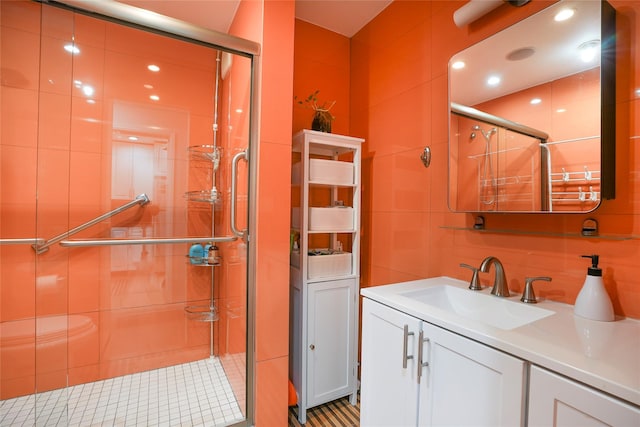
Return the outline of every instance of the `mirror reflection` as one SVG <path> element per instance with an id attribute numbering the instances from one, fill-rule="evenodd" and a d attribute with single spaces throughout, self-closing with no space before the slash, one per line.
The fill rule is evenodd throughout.
<path id="1" fill-rule="evenodd" d="M 613 129 L 612 109 L 605 107 L 611 69 L 609 58 L 614 47 L 602 18 L 613 12 L 608 4 L 595 1 L 584 2 L 562 1 L 453 56 L 449 63 L 450 102 L 449 179 L 449 206 L 453 211 L 470 212 L 589 212 L 598 207 L 602 199 L 614 197 L 609 175 L 613 170 L 608 162 L 603 165 L 602 158 L 611 156 L 607 148 L 615 142 L 609 135 Z"/>

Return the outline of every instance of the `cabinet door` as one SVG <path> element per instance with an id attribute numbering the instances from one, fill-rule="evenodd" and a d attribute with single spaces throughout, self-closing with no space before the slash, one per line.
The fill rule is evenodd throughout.
<path id="1" fill-rule="evenodd" d="M 362 348 L 361 367 L 361 427 L 374 426 L 415 426 L 417 422 L 417 410 L 418 392 L 415 345 L 416 338 L 419 332 L 420 320 L 365 298 L 363 304 Z M 403 365 L 405 343 L 408 360 L 404 369 Z M 406 325 L 409 335 L 404 333 L 404 329 Z"/>
<path id="2" fill-rule="evenodd" d="M 308 305 L 308 347 L 307 351 L 308 359 L 308 384 L 307 407 L 312 407 L 346 395 L 356 393 L 356 379 L 357 325 L 356 320 L 357 297 L 356 293 L 357 289 L 355 279 L 347 279 L 309 284 Z"/>
<path id="3" fill-rule="evenodd" d="M 428 426 L 517 426 L 523 424 L 524 390 L 525 365 L 524 361 L 464 337 L 427 323 L 423 323 L 423 361 L 429 365 L 423 368 L 420 384 L 419 426 Z"/>
<path id="4" fill-rule="evenodd" d="M 640 408 L 631 405 L 606 395 L 596 390 L 533 365 L 530 372 L 528 426 L 552 426 L 556 427 L 567 426 L 593 427 L 598 426 L 640 426 Z"/>

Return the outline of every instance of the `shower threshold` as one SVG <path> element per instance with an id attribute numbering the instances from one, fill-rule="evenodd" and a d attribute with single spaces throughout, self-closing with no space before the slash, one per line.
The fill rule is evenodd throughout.
<path id="1" fill-rule="evenodd" d="M 70 387 L 6 400 L 0 401 L 0 426 L 145 426 L 226 426 L 240 421 L 244 418 L 219 358 L 207 359 Z"/>

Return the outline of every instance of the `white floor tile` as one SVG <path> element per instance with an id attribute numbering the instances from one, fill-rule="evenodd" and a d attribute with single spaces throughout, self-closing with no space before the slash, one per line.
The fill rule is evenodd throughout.
<path id="1" fill-rule="evenodd" d="M 71 387 L 38 394 L 0 401 L 0 427 L 27 426 L 89 426 L 110 427 L 159 425 L 168 427 L 201 425 L 212 426 L 224 426 L 242 419 L 242 414 L 220 362 L 217 357 L 175 366 Z"/>

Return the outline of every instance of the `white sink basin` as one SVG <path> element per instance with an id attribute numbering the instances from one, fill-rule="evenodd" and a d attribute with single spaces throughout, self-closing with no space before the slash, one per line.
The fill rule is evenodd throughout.
<path id="1" fill-rule="evenodd" d="M 511 330 L 554 314 L 553 311 L 522 303 L 518 300 L 511 300 L 487 294 L 447 285 L 438 285 L 424 289 L 402 293 L 402 296 L 427 304 L 442 310 L 450 311 L 462 317 L 505 330 Z"/>

